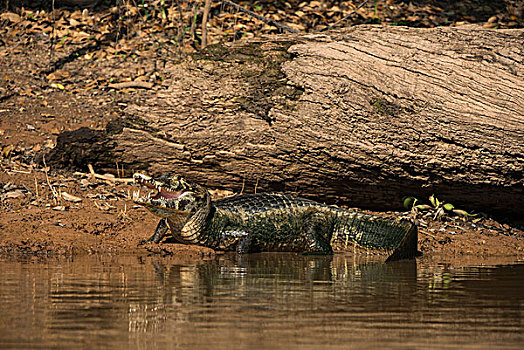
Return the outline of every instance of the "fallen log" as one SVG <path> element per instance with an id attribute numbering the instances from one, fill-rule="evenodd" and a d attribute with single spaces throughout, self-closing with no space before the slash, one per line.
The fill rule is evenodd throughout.
<path id="1" fill-rule="evenodd" d="M 333 203 L 345 202 L 352 206 L 376 209 L 392 209 L 401 207 L 403 196 L 427 197 L 431 194 L 465 208 L 523 217 L 524 210 L 524 31 L 468 28 L 445 28 L 421 29 L 398 27 L 360 26 L 341 31 L 318 34 L 292 34 L 260 38 L 227 46 L 212 46 L 183 63 L 167 66 L 166 72 L 170 77 L 166 91 L 141 91 L 142 101 L 127 106 L 125 117 L 109 123 L 106 131 L 83 129 L 59 135 L 56 149 L 47 158 L 55 164 L 81 167 L 90 163 L 109 172 L 117 161 L 127 169 L 144 170 L 150 173 L 177 172 L 210 187 L 254 191 L 283 191 Z"/>

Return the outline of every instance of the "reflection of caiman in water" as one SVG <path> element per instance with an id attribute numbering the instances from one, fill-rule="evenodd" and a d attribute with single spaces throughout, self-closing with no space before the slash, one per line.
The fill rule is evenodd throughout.
<path id="1" fill-rule="evenodd" d="M 351 296 L 348 300 L 369 297 L 369 293 L 385 298 L 401 299 L 401 293 L 410 294 L 416 288 L 414 283 L 417 279 L 417 264 L 415 260 L 406 260 L 387 263 L 370 257 L 364 257 L 357 259 L 344 255 L 308 256 L 292 254 L 261 253 L 263 254 L 237 255 L 227 254 L 191 267 L 184 265 L 166 265 L 164 259 L 154 259 L 153 263 L 160 285 L 164 286 L 165 300 L 175 300 L 183 302 L 187 297 L 194 302 L 195 298 L 207 301 L 214 297 L 234 294 L 235 298 L 244 297 L 266 300 L 278 299 L 279 307 L 300 307 L 310 302 L 310 293 L 315 292 L 317 307 L 332 305 L 333 298 L 345 298 Z M 280 300 L 285 295 L 285 299 Z"/>
<path id="2" fill-rule="evenodd" d="M 266 251 L 283 251 L 316 254 L 330 254 L 334 251 L 341 251 L 359 253 L 363 252 L 385 256 L 390 260 L 415 257 L 417 250 L 417 228 L 411 221 L 381 217 L 321 204 L 313 201 L 284 194 L 272 193 L 253 195 L 239 195 L 212 202 L 208 191 L 200 185 L 190 183 L 180 176 L 163 177 L 156 179 L 140 174 L 135 174 L 134 179 L 136 183 L 157 191 L 141 198 L 137 192 L 133 197 L 135 202 L 144 206 L 153 213 L 162 218 L 153 236 L 146 241 L 159 243 L 169 229 L 175 239 L 180 243 L 195 244 L 226 251 L 236 250 L 240 253 L 246 253 Z"/>

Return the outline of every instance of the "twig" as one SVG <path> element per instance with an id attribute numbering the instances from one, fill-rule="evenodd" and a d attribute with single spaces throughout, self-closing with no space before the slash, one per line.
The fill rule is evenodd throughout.
<path id="1" fill-rule="evenodd" d="M 183 20 L 183 13 L 181 5 L 179 0 L 176 1 L 176 2 L 179 15 L 178 37 L 179 45 L 181 49 L 181 52 L 183 52 L 184 46 L 184 40 L 185 34 Z"/>
<path id="2" fill-rule="evenodd" d="M 193 11 L 192 15 L 190 31 L 190 37 L 193 42 L 195 38 L 195 36 L 196 24 L 199 6 L 199 2 L 195 2 L 193 7 Z"/>
<path id="3" fill-rule="evenodd" d="M 206 0 L 203 14 L 202 23 L 202 30 L 201 43 L 201 47 L 202 49 L 206 47 L 207 45 L 207 23 L 211 5 L 211 0 Z"/>
<path id="4" fill-rule="evenodd" d="M 236 28 L 238 19 L 238 13 L 235 13 L 234 15 L 233 32 L 233 42 L 236 42 L 237 32 Z"/>
<path id="5" fill-rule="evenodd" d="M 88 164 L 88 170 L 90 171 L 91 175 L 95 175 L 95 172 L 93 166 L 90 164 Z"/>
<path id="6" fill-rule="evenodd" d="M 31 174 L 31 171 L 25 171 L 13 169 L 13 170 L 8 171 L 11 173 L 29 174 Z"/>
<path id="7" fill-rule="evenodd" d="M 340 23 L 348 19 L 367 3 L 370 0 L 364 0 L 360 5 L 356 7 L 353 11 L 343 18 L 332 24 L 322 29 L 317 30 L 314 32 L 323 32 L 331 29 Z"/>
<path id="8" fill-rule="evenodd" d="M 118 163 L 119 162 L 115 162 L 117 174 L 118 179 L 119 178 L 121 177 L 120 174 Z"/>
<path id="9" fill-rule="evenodd" d="M 55 41 L 56 29 L 55 9 L 55 0 L 52 0 L 52 22 L 53 20 L 52 34 L 50 40 L 50 48 L 49 55 L 52 59 L 53 50 Z"/>
<path id="10" fill-rule="evenodd" d="M 110 88 L 118 89 L 131 88 L 137 88 L 150 89 L 153 87 L 153 83 L 142 81 L 130 81 L 128 82 L 114 83 L 108 84 L 109 89 Z"/>
<path id="11" fill-rule="evenodd" d="M 127 213 L 127 205 L 128 204 L 124 203 L 124 209 L 119 211 L 118 218 L 121 219 L 123 221 L 124 221 L 128 218 Z"/>
<path id="12" fill-rule="evenodd" d="M 59 199 L 60 197 L 58 193 L 54 188 L 51 183 L 49 179 L 48 172 L 48 168 L 46 164 L 45 157 L 45 155 L 43 158 L 44 170 L 47 183 L 52 193 L 55 198 L 55 204 L 57 204 L 59 203 Z"/>
<path id="13" fill-rule="evenodd" d="M 269 25 L 271 25 L 283 30 L 293 33 L 297 33 L 300 32 L 290 27 L 267 18 L 257 14 L 256 13 L 244 8 L 230 0 L 222 0 L 222 2 L 227 4 L 242 12 L 243 12 Z"/>
<path id="14" fill-rule="evenodd" d="M 114 182 L 132 183 L 134 180 L 131 178 L 116 178 L 111 176 L 103 175 L 95 173 L 95 172 L 92 165 L 88 163 L 88 169 L 89 167 L 90 174 L 88 174 L 80 172 L 76 172 L 72 175 L 87 176 L 91 175 L 95 178 L 109 181 Z"/>
<path id="15" fill-rule="evenodd" d="M 36 178 L 36 175 L 34 175 L 35 186 L 36 198 L 38 199 L 39 197 L 38 182 Z"/>

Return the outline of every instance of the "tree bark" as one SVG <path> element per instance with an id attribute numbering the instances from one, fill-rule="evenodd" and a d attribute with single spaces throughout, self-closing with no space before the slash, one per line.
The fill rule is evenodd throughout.
<path id="1" fill-rule="evenodd" d="M 404 195 L 425 198 L 434 192 L 439 199 L 470 209 L 508 215 L 524 216 L 524 31 L 465 28 L 420 29 L 397 27 L 361 26 L 337 32 L 267 37 L 224 47 L 214 45 L 186 62 L 169 67 L 168 89 L 158 92 L 144 91 L 142 102 L 126 106 L 126 117 L 110 123 L 105 133 L 84 129 L 61 135 L 51 158 L 55 163 L 74 165 L 92 163 L 99 168 L 114 169 L 115 160 L 127 168 L 151 173 L 176 172 L 212 188 L 224 188 L 245 191 L 287 191 L 324 201 L 374 209 L 400 208 Z"/>

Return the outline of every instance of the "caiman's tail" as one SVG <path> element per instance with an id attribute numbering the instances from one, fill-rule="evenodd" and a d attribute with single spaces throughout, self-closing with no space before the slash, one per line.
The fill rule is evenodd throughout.
<path id="1" fill-rule="evenodd" d="M 405 219 L 400 223 L 405 233 L 404 237 L 396 248 L 386 261 L 390 261 L 404 259 L 412 258 L 416 257 L 419 253 L 418 248 L 418 230 L 416 225 L 412 221 Z"/>
<path id="2" fill-rule="evenodd" d="M 342 224 L 332 238 L 332 246 L 335 251 L 344 251 L 348 252 L 352 251 L 360 253 L 376 254 L 387 256 L 387 261 L 411 258 L 417 256 L 418 231 L 416 226 L 412 221 L 405 219 L 394 219 L 359 213 L 352 213 L 341 220 Z"/>

